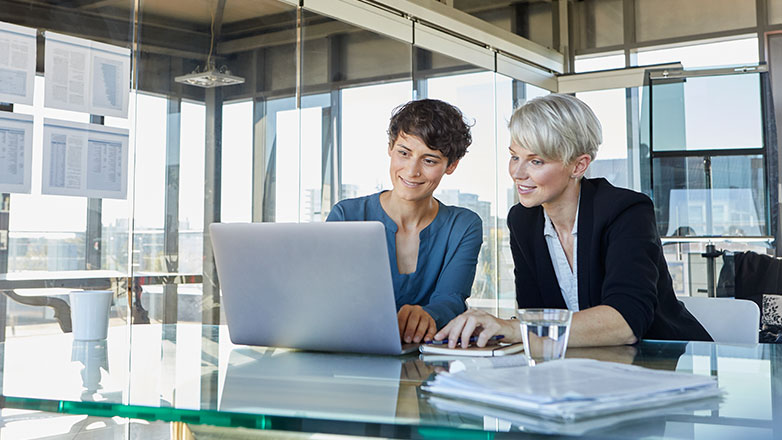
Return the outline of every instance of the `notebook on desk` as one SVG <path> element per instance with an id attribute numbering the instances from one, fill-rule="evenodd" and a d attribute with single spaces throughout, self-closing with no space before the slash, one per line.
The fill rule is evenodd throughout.
<path id="1" fill-rule="evenodd" d="M 210 231 L 216 265 L 222 292 L 222 301 L 231 340 L 236 344 L 295 348 L 306 350 L 399 355 L 417 350 L 418 344 L 401 344 L 384 227 L 380 222 L 330 222 L 326 223 L 261 223 L 211 224 Z"/>

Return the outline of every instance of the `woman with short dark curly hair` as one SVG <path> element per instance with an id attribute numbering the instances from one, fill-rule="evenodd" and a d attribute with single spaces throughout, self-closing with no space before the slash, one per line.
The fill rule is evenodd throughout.
<path id="1" fill-rule="evenodd" d="M 366 196 L 342 201 L 335 205 L 326 221 L 380 221 L 385 225 L 387 242 L 398 315 L 399 331 L 404 342 L 418 342 L 431 340 L 437 330 L 466 309 L 465 301 L 470 293 L 483 236 L 481 219 L 476 213 L 464 208 L 445 205 L 434 198 L 433 194 L 443 176 L 454 172 L 472 140 L 469 127 L 460 111 L 454 106 L 439 100 L 427 99 L 409 102 L 394 110 L 388 129 L 389 140 L 390 172 L 393 189 Z"/>

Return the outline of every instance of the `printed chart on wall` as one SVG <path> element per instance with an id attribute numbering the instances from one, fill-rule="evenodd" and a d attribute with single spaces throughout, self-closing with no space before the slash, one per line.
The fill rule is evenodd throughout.
<path id="1" fill-rule="evenodd" d="M 33 116 L 0 111 L 0 193 L 31 193 L 32 152 Z"/>
<path id="2" fill-rule="evenodd" d="M 49 107 L 82 112 L 99 115 L 127 118 L 129 97 L 130 65 L 130 50 L 88 40 L 46 31 L 45 68 L 45 106 Z"/>
<path id="3" fill-rule="evenodd" d="M 33 97 L 36 61 L 36 33 L 35 29 L 0 22 L 0 102 L 5 102 L 29 105 L 33 105 Z"/>
<path id="4" fill-rule="evenodd" d="M 44 122 L 44 133 L 42 183 L 42 194 L 81 196 L 92 198 L 104 198 L 125 199 L 127 195 L 128 163 L 128 146 L 129 134 L 128 130 L 93 124 L 84 124 L 46 118 Z"/>

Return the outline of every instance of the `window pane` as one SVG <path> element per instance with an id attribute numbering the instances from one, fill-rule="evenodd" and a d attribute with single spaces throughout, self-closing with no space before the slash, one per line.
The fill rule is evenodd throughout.
<path id="1" fill-rule="evenodd" d="M 502 29 L 512 32 L 546 47 L 553 47 L 552 18 L 552 10 L 556 3 L 549 0 L 453 0 L 452 4 L 454 8 L 468 13 Z"/>
<path id="2" fill-rule="evenodd" d="M 572 14 L 575 43 L 576 50 L 605 47 L 624 44 L 623 7 L 623 0 L 586 0 L 572 3 L 574 10 Z"/>
<path id="3" fill-rule="evenodd" d="M 29 270 L 72 270 L 85 269 L 85 261 L 87 198 L 78 197 L 41 195 L 42 167 L 43 117 L 60 119 L 83 123 L 89 122 L 89 115 L 68 111 L 44 108 L 44 91 L 45 81 L 41 75 L 35 78 L 34 106 L 15 105 L 13 110 L 22 113 L 44 116 L 34 118 L 33 133 L 33 156 L 30 194 L 11 194 L 11 210 L 9 216 L 9 240 L 8 273 Z"/>
<path id="4" fill-rule="evenodd" d="M 249 101 L 234 103 L 223 105 L 222 155 L 221 190 L 221 222 L 250 222 L 252 218 L 252 179 L 253 151 L 252 147 L 253 137 L 253 103 Z"/>
<path id="5" fill-rule="evenodd" d="M 298 113 L 295 109 L 295 100 L 291 98 L 272 99 L 265 103 L 265 116 L 263 120 L 265 127 L 265 168 L 266 172 L 264 184 L 263 221 L 278 221 L 278 210 L 289 222 L 298 217 L 297 211 L 298 197 L 298 164 L 294 164 L 286 157 L 292 153 L 294 148 L 298 153 Z M 291 190 L 290 185 L 294 185 L 292 195 L 286 197 Z"/>
<path id="6" fill-rule="evenodd" d="M 454 75 L 428 79 L 427 83 L 428 97 L 443 100 L 459 108 L 467 119 L 474 122 L 471 133 L 473 141 L 465 157 L 461 160 L 457 169 L 454 173 L 443 178 L 435 195 L 440 201 L 448 205 L 457 205 L 473 210 L 482 218 L 484 230 L 483 245 L 480 253 L 472 292 L 471 300 L 482 299 L 496 300 L 497 296 L 495 280 L 497 273 L 495 254 L 497 247 L 496 239 L 489 232 L 495 230 L 497 208 L 496 193 L 496 129 L 494 118 L 495 75 L 492 71 Z"/>
<path id="7" fill-rule="evenodd" d="M 391 188 L 389 173 L 388 136 L 386 132 L 391 114 L 397 106 L 410 100 L 412 95 L 412 83 L 408 81 L 368 86 L 342 89 L 342 178 L 341 199 L 356 197 Z"/>
<path id="8" fill-rule="evenodd" d="M 637 54 L 637 62 L 639 66 L 667 63 L 681 62 L 685 69 L 721 66 L 753 64 L 758 64 L 758 42 L 756 37 L 728 41 L 694 44 L 683 47 L 656 49 L 639 50 Z"/>
<path id="9" fill-rule="evenodd" d="M 181 109 L 179 187 L 179 226 L 178 235 L 179 265 L 178 272 L 183 273 L 202 273 L 203 247 L 205 151 L 205 105 L 198 103 L 182 102 Z"/>
<path id="10" fill-rule="evenodd" d="M 658 158 L 653 160 L 655 206 L 660 234 L 670 236 L 760 236 L 767 234 L 765 211 L 765 184 L 764 161 L 762 155 L 739 156 Z"/>
<path id="11" fill-rule="evenodd" d="M 611 55 L 595 57 L 576 57 L 575 62 L 575 72 L 580 73 L 594 71 L 624 68 L 625 66 L 625 58 L 623 54 L 614 54 L 616 55 Z"/>
<path id="12" fill-rule="evenodd" d="M 496 163 L 497 206 L 496 213 L 497 220 L 489 235 L 490 239 L 497 241 L 498 253 L 498 266 L 497 270 L 498 286 L 498 297 L 500 309 L 514 309 L 516 296 L 513 270 L 514 266 L 510 248 L 509 234 L 507 232 L 507 215 L 509 210 L 518 201 L 513 181 L 508 172 L 509 158 L 509 148 L 511 141 L 508 125 L 514 110 L 513 92 L 514 88 L 523 90 L 530 98 L 543 89 L 530 90 L 530 86 L 514 80 L 500 74 L 495 74 L 495 129 L 497 134 L 496 149 L 497 158 Z"/>
<path id="13" fill-rule="evenodd" d="M 300 130 L 300 153 L 298 157 L 298 164 L 300 176 L 300 186 L 301 190 L 298 195 L 300 215 L 299 222 L 323 221 L 326 219 L 322 215 L 322 189 L 324 173 L 323 166 L 323 125 L 324 109 L 329 107 L 325 106 L 314 106 L 300 109 L 301 126 Z"/>
<path id="14" fill-rule="evenodd" d="M 101 220 L 102 224 L 101 241 L 101 269 L 118 271 L 130 274 L 130 253 L 128 237 L 130 232 L 130 220 L 133 214 L 132 210 L 133 190 L 132 185 L 128 182 L 128 195 L 126 200 L 112 199 L 103 199 L 101 205 Z M 105 117 L 105 125 L 129 129 L 129 162 L 128 177 L 134 174 L 133 147 L 135 143 L 135 130 L 131 129 L 135 124 L 136 91 L 132 90 L 129 100 L 129 119 Z"/>
<path id="15" fill-rule="evenodd" d="M 635 0 L 636 37 L 639 42 L 684 36 L 700 34 L 752 27 L 756 26 L 756 0 Z"/>
<path id="16" fill-rule="evenodd" d="M 517 107 L 527 101 L 535 98 L 540 96 L 544 96 L 550 94 L 551 92 L 545 89 L 529 84 L 521 84 L 521 87 L 523 87 L 524 93 L 524 98 L 519 100 L 516 105 Z M 506 129 L 507 127 L 507 123 L 511 120 L 509 115 L 506 121 Z"/>
<path id="17" fill-rule="evenodd" d="M 387 150 L 388 144 L 386 130 L 394 108 L 411 100 L 413 94 L 411 78 L 412 60 L 412 46 L 408 43 L 309 12 L 305 11 L 306 22 L 304 28 L 302 71 L 303 94 L 300 117 L 300 221 L 322 221 L 326 219 L 333 205 L 341 199 L 365 196 L 390 187 Z"/>
<path id="18" fill-rule="evenodd" d="M 588 168 L 587 177 L 604 177 L 614 185 L 622 187 L 630 187 L 630 180 L 628 174 L 627 120 L 626 113 L 626 89 L 614 89 L 601 91 L 583 92 L 575 95 L 592 108 L 601 124 L 602 128 L 603 142 L 599 148 L 596 158 Z"/>
<path id="19" fill-rule="evenodd" d="M 277 113 L 277 123 L 275 129 L 277 140 L 275 148 L 275 171 L 276 175 L 275 190 L 275 222 L 298 222 L 299 192 L 299 143 L 298 110 L 288 110 Z"/>
<path id="20" fill-rule="evenodd" d="M 767 0 L 768 20 L 769 24 L 778 24 L 782 23 L 782 0 Z"/>
<path id="21" fill-rule="evenodd" d="M 163 239 L 165 186 L 167 99 L 156 96 L 138 93 L 136 127 L 136 171 L 134 181 L 134 221 L 133 248 L 135 252 L 133 260 L 134 270 L 143 271 L 163 271 L 165 266 L 163 262 Z"/>
<path id="22" fill-rule="evenodd" d="M 680 151 L 748 148 L 763 148 L 759 74 L 736 75 L 692 78 L 665 83 L 661 81 L 654 81 L 651 88 L 653 120 L 652 131 L 652 151 Z"/>

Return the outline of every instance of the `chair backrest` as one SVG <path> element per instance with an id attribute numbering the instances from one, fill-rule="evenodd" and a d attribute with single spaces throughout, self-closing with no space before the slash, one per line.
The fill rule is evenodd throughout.
<path id="1" fill-rule="evenodd" d="M 729 298 L 685 297 L 678 297 L 684 304 L 687 309 L 703 326 L 712 337 L 715 342 L 728 343 L 742 343 L 751 344 L 758 343 L 760 316 L 759 308 L 753 301 Z"/>

